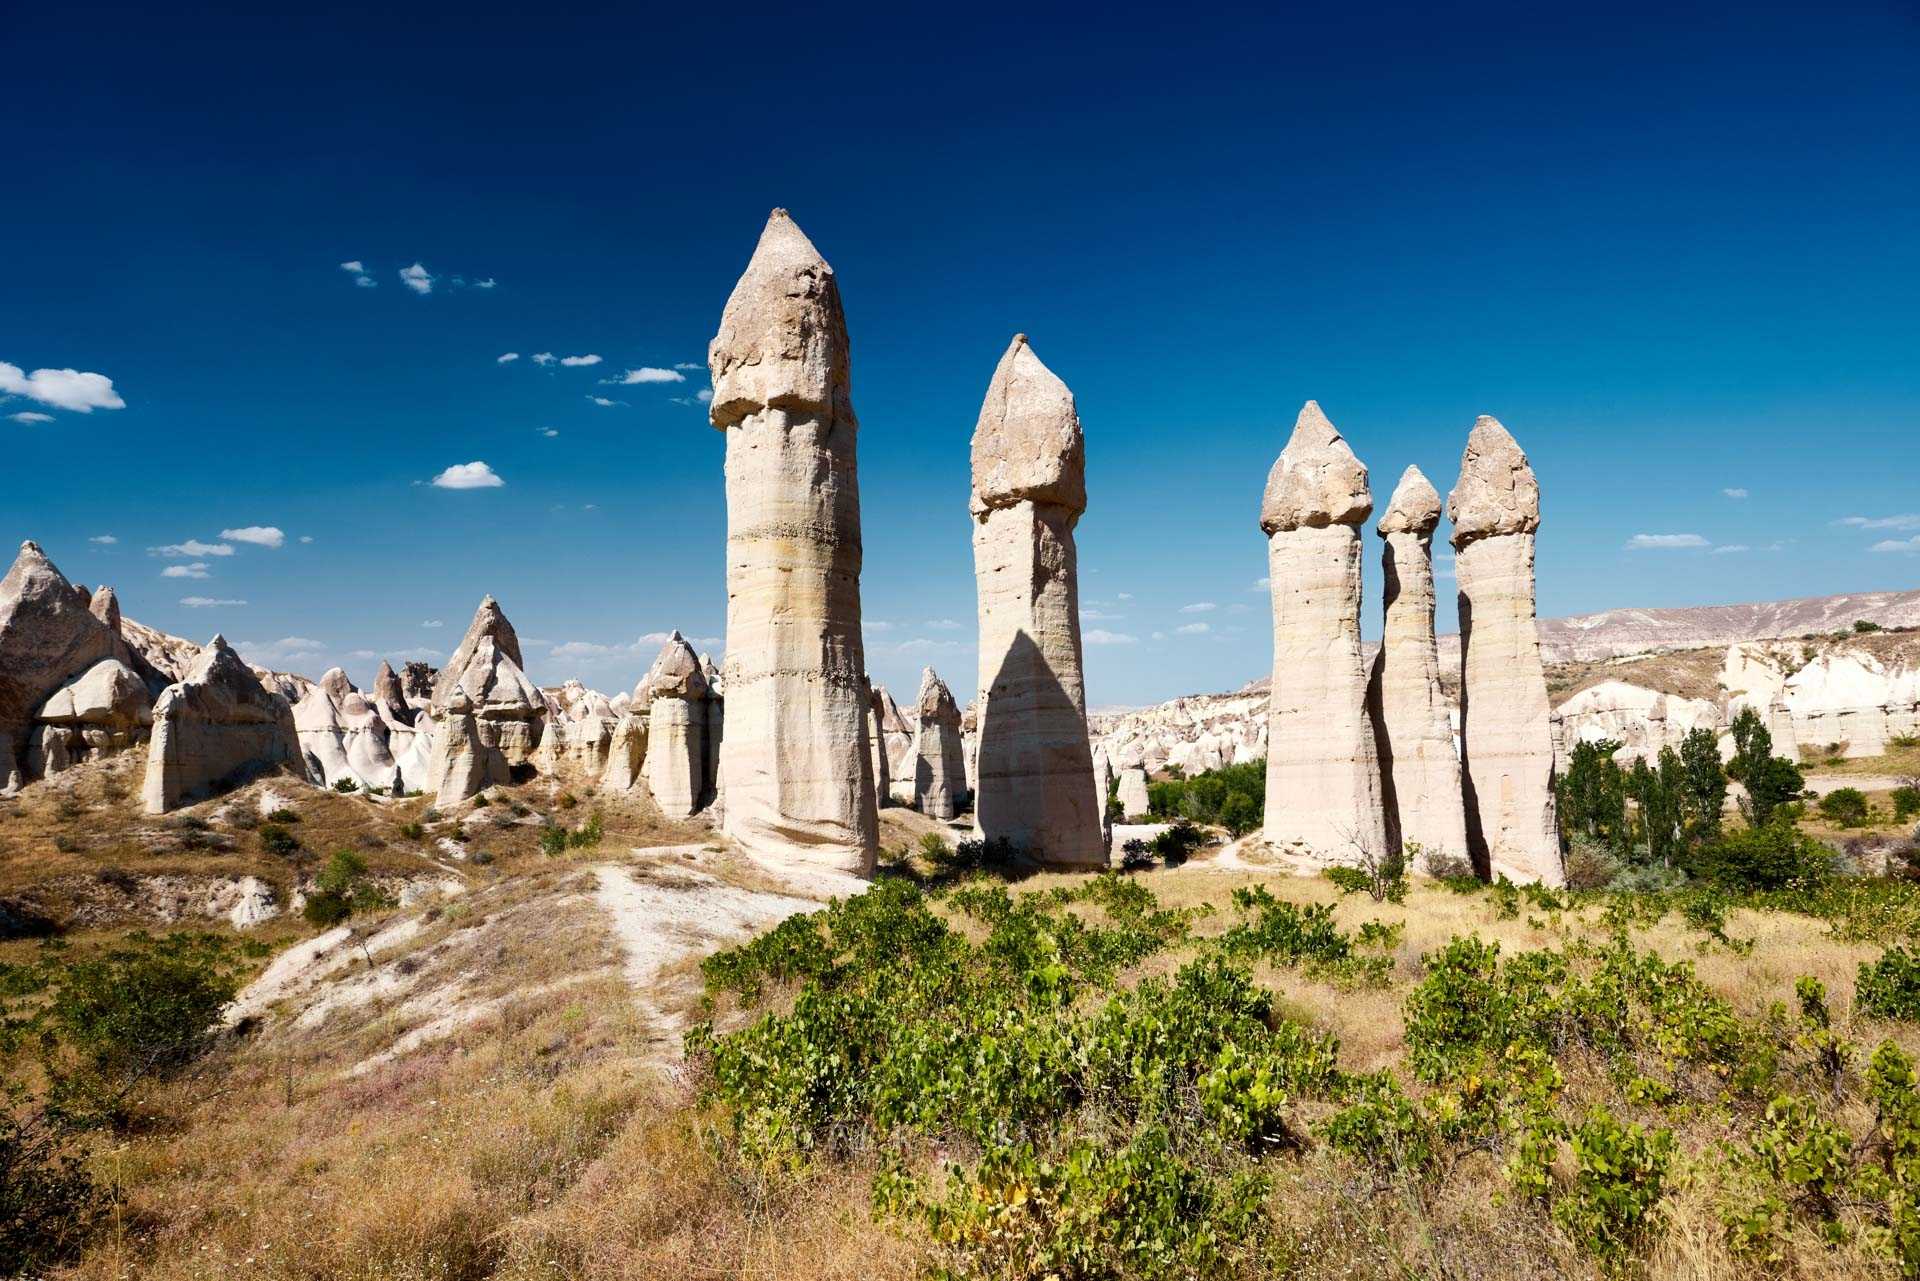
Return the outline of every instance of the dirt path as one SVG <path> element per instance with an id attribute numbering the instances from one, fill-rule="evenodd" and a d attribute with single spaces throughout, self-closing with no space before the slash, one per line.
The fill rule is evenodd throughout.
<path id="1" fill-rule="evenodd" d="M 703 870 L 671 861 L 677 849 L 636 851 L 644 860 L 630 865 L 602 864 L 593 869 L 599 882 L 594 899 L 610 918 L 624 957 L 624 975 L 649 1026 L 650 1051 L 664 1062 L 678 1062 L 685 1019 L 682 1012 L 699 996 L 699 976 L 687 963 L 738 942 L 794 914 L 815 911 L 822 905 L 811 898 L 739 888 Z"/>

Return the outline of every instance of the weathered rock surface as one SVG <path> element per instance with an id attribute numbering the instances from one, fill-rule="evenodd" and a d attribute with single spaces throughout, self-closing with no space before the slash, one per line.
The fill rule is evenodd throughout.
<path id="1" fill-rule="evenodd" d="M 1132 766 L 1120 770 L 1117 799 L 1121 808 L 1123 821 L 1136 821 L 1147 816 L 1150 810 L 1147 772 L 1142 766 Z"/>
<path id="2" fill-rule="evenodd" d="M 884 702 L 885 688 L 870 681 L 868 716 L 866 722 L 867 742 L 877 807 L 884 809 L 891 803 L 891 768 L 883 725 L 885 713 Z"/>
<path id="3" fill-rule="evenodd" d="M 968 804 L 960 712 L 948 687 L 929 666 L 924 668 L 916 702 L 916 729 L 914 753 L 914 807 L 930 817 L 946 820 L 956 817 Z"/>
<path id="4" fill-rule="evenodd" d="M 974 550 L 979 610 L 979 740 L 974 774 L 976 829 L 986 839 L 1005 839 L 1034 859 L 1060 866 L 1104 866 L 1107 854 L 1094 797 L 1093 768 L 1086 721 L 1074 527 L 1086 505 L 1083 434 L 1071 392 L 1032 352 L 1024 335 L 1016 335 L 993 374 L 972 440 Z"/>
<path id="5" fill-rule="evenodd" d="M 1518 443 L 1496 419 L 1482 415 L 1471 431 L 1447 511 L 1453 527 L 1462 639 L 1462 741 L 1468 842 L 1473 859 L 1492 876 L 1557 885 L 1565 881 L 1554 804 L 1554 757 L 1549 704 L 1535 618 L 1534 537 L 1539 524 L 1539 487 Z"/>
<path id="6" fill-rule="evenodd" d="M 1113 773 L 1110 759 L 1104 748 L 1096 745 L 1092 750 L 1094 774 L 1096 805 L 1101 816 L 1103 841 L 1111 854 L 1112 840 L 1112 816 L 1109 810 L 1109 799 L 1113 790 Z"/>
<path id="7" fill-rule="evenodd" d="M 711 422 L 726 433 L 728 612 L 724 676 L 728 718 L 717 771 L 725 783 L 723 830 L 756 854 L 870 875 L 878 850 L 878 818 L 864 728 L 869 713 L 860 609 L 861 536 L 856 454 L 858 425 L 851 404 L 849 350 L 841 301 L 833 271 L 783 210 L 775 210 L 726 306 L 708 355 L 713 384 Z"/>
<path id="8" fill-rule="evenodd" d="M 1286 857 L 1307 865 L 1349 864 L 1385 853 L 1387 845 L 1377 744 L 1366 707 L 1368 671 L 1360 640 L 1361 525 L 1373 510 L 1366 469 L 1314 401 L 1301 410 L 1291 437 L 1270 472 L 1260 512 L 1260 526 L 1268 538 L 1274 640 L 1263 840 Z"/>
<path id="9" fill-rule="evenodd" d="M 23 542 L 18 556 L 0 584 L 0 778 L 25 763 L 20 759 L 28 746 L 35 715 L 51 695 L 104 660 L 129 657 L 116 632 L 90 612 L 90 598 L 84 599 L 34 542 Z"/>
<path id="10" fill-rule="evenodd" d="M 268 689 L 219 635 L 215 636 L 181 681 L 164 689 L 153 709 L 153 727 L 142 794 L 146 812 L 157 814 L 287 764 L 305 773 L 290 705 L 278 692 Z"/>
<path id="11" fill-rule="evenodd" d="M 664 814 L 671 818 L 687 818 L 699 810 L 708 800 L 707 707 L 709 688 L 701 663 L 689 644 L 675 631 L 663 647 L 648 676 L 651 697 L 645 771 L 649 789 Z"/>
<path id="12" fill-rule="evenodd" d="M 1378 746 L 1389 848 L 1403 852 L 1416 844 L 1423 854 L 1415 870 L 1424 870 L 1433 860 L 1462 861 L 1468 856 L 1462 778 L 1451 726 L 1449 704 L 1442 690 L 1436 640 L 1432 537 L 1441 515 L 1441 497 L 1416 466 L 1406 468 L 1377 527 L 1384 542 L 1383 565 L 1385 574 L 1383 643 L 1374 660 L 1368 702 Z"/>
<path id="13" fill-rule="evenodd" d="M 483 787 L 512 779 L 515 768 L 531 766 L 545 729 L 547 702 L 524 673 L 518 637 L 493 597 L 484 598 L 451 661 L 435 678 L 428 710 L 436 723 L 429 772 L 443 806 L 468 799 Z M 486 758 L 468 762 L 464 757 L 470 748 Z M 459 788 L 474 780 L 484 780 L 461 796 Z M 472 720 L 471 726 L 453 724 L 460 720 Z"/>

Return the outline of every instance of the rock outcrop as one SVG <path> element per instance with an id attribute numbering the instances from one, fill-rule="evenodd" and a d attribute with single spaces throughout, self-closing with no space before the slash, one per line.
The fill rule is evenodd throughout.
<path id="1" fill-rule="evenodd" d="M 181 681 L 164 689 L 153 709 L 153 728 L 141 798 L 147 812 L 156 815 L 284 765 L 302 766 L 291 706 L 278 692 L 268 689 L 221 636 L 215 636 Z"/>
<path id="2" fill-rule="evenodd" d="M 1261 507 L 1259 525 L 1268 538 L 1274 637 L 1263 840 L 1283 856 L 1309 866 L 1348 864 L 1385 853 L 1387 846 L 1377 745 L 1366 707 L 1368 673 L 1360 639 L 1361 526 L 1373 509 L 1366 469 L 1314 401 L 1301 409 L 1291 437 L 1270 472 Z"/>
<path id="3" fill-rule="evenodd" d="M 486 786 L 511 780 L 516 769 L 531 766 L 543 734 L 548 706 L 539 691 L 525 675 L 517 636 L 492 596 L 485 597 L 452 660 L 435 678 L 428 710 L 436 723 L 429 773 L 440 805 L 452 805 L 468 799 Z M 470 751 L 479 753 L 475 760 L 464 759 Z"/>
<path id="4" fill-rule="evenodd" d="M 889 783 L 892 796 L 897 803 L 912 805 L 915 774 L 915 726 L 885 686 L 877 686 L 875 692 L 882 738 L 887 758 Z"/>
<path id="5" fill-rule="evenodd" d="M 1484 873 L 1521 882 L 1563 883 L 1564 875 L 1554 804 L 1554 759 L 1549 704 L 1536 626 L 1534 556 L 1540 509 L 1538 485 L 1530 465 L 1514 438 L 1491 416 L 1481 416 L 1472 429 L 1462 458 L 1461 473 L 1447 505 L 1456 557 L 1462 642 L 1462 739 L 1467 833 L 1471 855 Z"/>
<path id="6" fill-rule="evenodd" d="M 1150 809 L 1147 772 L 1142 766 L 1132 766 L 1120 770 L 1117 795 L 1123 819 L 1130 822 L 1148 816 Z"/>
<path id="7" fill-rule="evenodd" d="M 1403 853 L 1416 844 L 1423 854 L 1415 869 L 1422 870 L 1437 860 L 1463 861 L 1468 853 L 1461 772 L 1452 732 L 1449 705 L 1441 686 L 1436 639 L 1432 538 L 1443 508 L 1438 493 L 1416 466 L 1406 468 L 1376 529 L 1384 542 L 1383 565 L 1385 577 L 1383 642 L 1373 664 L 1369 703 L 1378 749 L 1389 847 Z"/>
<path id="8" fill-rule="evenodd" d="M 709 800 L 707 733 L 708 682 L 697 655 L 676 630 L 663 648 L 648 676 L 650 699 L 645 774 L 649 789 L 663 813 L 672 818 L 688 818 Z"/>
<path id="9" fill-rule="evenodd" d="M 1096 745 L 1092 750 L 1094 774 L 1096 805 L 1101 816 L 1102 838 L 1111 855 L 1112 837 L 1112 816 L 1109 809 L 1109 800 L 1113 790 L 1114 778 L 1110 759 L 1104 748 Z"/>
<path id="10" fill-rule="evenodd" d="M 850 402 L 849 344 L 835 273 L 783 210 L 773 211 L 746 270 L 731 294 L 708 356 L 714 386 L 710 421 L 726 435 L 728 617 L 724 677 L 729 713 L 717 771 L 725 783 L 724 830 L 749 850 L 777 860 L 795 860 L 870 875 L 878 850 L 878 819 L 864 729 L 869 714 L 860 605 L 861 537 L 856 455 L 858 425 Z"/>
<path id="11" fill-rule="evenodd" d="M 36 543 L 27 540 L 0 585 L 0 780 L 23 765 L 36 714 L 51 695 L 104 660 L 129 658 L 115 631 L 91 612 L 91 597 L 83 597 L 50 561 Z M 65 733 L 54 736 L 64 742 Z"/>
<path id="12" fill-rule="evenodd" d="M 916 701 L 917 726 L 914 745 L 913 806 L 928 816 L 947 821 L 958 816 L 968 803 L 960 712 L 949 689 L 931 667 L 925 667 Z"/>
<path id="13" fill-rule="evenodd" d="M 877 807 L 884 809 L 891 803 L 891 769 L 884 728 L 885 709 L 884 704 L 885 692 L 884 687 L 869 681 L 869 712 L 866 723 L 867 741 Z"/>
<path id="14" fill-rule="evenodd" d="M 644 780 L 650 723 L 651 686 L 650 673 L 642 678 L 631 695 L 626 697 L 610 739 L 607 762 L 600 781 L 600 790 L 611 793 L 624 793 L 640 785 Z"/>
<path id="15" fill-rule="evenodd" d="M 1071 392 L 1032 352 L 1024 335 L 1016 335 L 993 374 L 971 444 L 973 540 L 979 613 L 979 738 L 974 776 L 976 829 L 984 839 L 1005 839 L 1031 859 L 1058 866 L 1105 866 L 1107 853 L 1094 800 L 1093 768 L 1086 722 L 1074 528 L 1086 506 L 1083 433 Z"/>
<path id="16" fill-rule="evenodd" d="M 102 659 L 74 681 L 53 693 L 39 710 L 28 753 L 27 772 L 31 777 L 55 773 L 92 755 L 121 750 L 147 738 L 152 721 L 152 701 L 145 683 L 130 667 L 116 659 Z"/>

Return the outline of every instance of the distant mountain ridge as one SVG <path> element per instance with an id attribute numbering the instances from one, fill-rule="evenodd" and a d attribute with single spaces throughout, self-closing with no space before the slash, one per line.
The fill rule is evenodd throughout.
<path id="1" fill-rule="evenodd" d="M 1543 654 L 1547 662 L 1592 661 L 1624 655 L 1823 634 L 1850 629 L 1856 621 L 1867 621 L 1885 628 L 1920 626 L 1920 589 L 1899 592 L 1872 592 L 1714 606 L 1616 609 L 1539 622 Z"/>

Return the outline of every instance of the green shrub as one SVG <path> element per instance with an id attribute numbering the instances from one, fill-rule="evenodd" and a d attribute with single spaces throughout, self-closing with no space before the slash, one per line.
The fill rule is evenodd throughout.
<path id="1" fill-rule="evenodd" d="M 565 853 L 568 847 L 568 833 L 557 825 L 549 824 L 542 827 L 539 834 L 539 845 L 542 853 L 549 857 L 557 857 Z"/>
<path id="2" fill-rule="evenodd" d="M 1206 835 L 1192 823 L 1183 818 L 1175 820 L 1171 826 L 1154 836 L 1149 844 L 1150 851 L 1169 867 L 1176 867 L 1185 863 L 1194 852 L 1206 844 Z"/>
<path id="3" fill-rule="evenodd" d="M 1850 787 L 1842 787 L 1829 792 L 1819 799 L 1818 808 L 1822 816 L 1842 827 L 1852 827 L 1861 825 L 1866 821 L 1869 811 L 1868 801 L 1864 793 L 1858 789 Z"/>
<path id="4" fill-rule="evenodd" d="M 284 807 L 279 807 L 270 812 L 266 817 L 269 822 L 288 825 L 296 824 L 301 821 L 301 816 L 294 810 Z"/>
<path id="5" fill-rule="evenodd" d="M 350 794 L 360 791 L 360 783 L 352 777 L 345 777 L 332 784 L 332 791 L 343 794 Z"/>
<path id="6" fill-rule="evenodd" d="M 1692 849 L 1681 863 L 1691 876 L 1739 889 L 1776 890 L 1796 885 L 1816 885 L 1831 875 L 1834 865 L 1833 851 L 1782 822 L 1732 831 Z"/>
<path id="7" fill-rule="evenodd" d="M 1856 1002 L 1861 1010 L 1876 1017 L 1911 1022 L 1920 1021 L 1920 952 L 1896 945 L 1886 949 L 1877 961 L 1859 965 L 1856 981 Z"/>
<path id="8" fill-rule="evenodd" d="M 258 830 L 257 836 L 262 850 L 266 853 L 285 857 L 296 853 L 301 849 L 300 841 L 284 826 L 275 822 L 269 822 L 261 826 Z"/>
<path id="9" fill-rule="evenodd" d="M 1260 826 L 1265 796 L 1265 761 L 1261 760 L 1227 766 L 1186 778 L 1174 778 L 1149 784 L 1149 812 L 1164 821 L 1180 820 L 1226 827 L 1237 836 Z"/>
<path id="10" fill-rule="evenodd" d="M 37 1276 L 75 1257 L 110 1208 L 110 1196 L 93 1179 L 65 1131 L 43 1114 L 25 1109 L 13 1090 L 0 1093 L 0 1271 L 10 1276 Z"/>
<path id="11" fill-rule="evenodd" d="M 1572 1189 L 1554 1207 L 1554 1219 L 1591 1252 L 1613 1267 L 1640 1248 L 1647 1238 L 1656 1208 L 1666 1192 L 1668 1170 L 1673 1158 L 1674 1140 L 1671 1130 L 1646 1131 L 1638 1124 L 1622 1126 L 1605 1108 L 1596 1108 L 1570 1136 L 1577 1169 Z"/>
<path id="12" fill-rule="evenodd" d="M 1907 783 L 1893 789 L 1890 797 L 1895 819 L 1903 821 L 1920 813 L 1920 784 Z"/>
<path id="13" fill-rule="evenodd" d="M 367 874 L 367 863 L 357 852 L 343 849 L 335 852 L 315 879 L 314 890 L 309 893 L 303 914 L 310 923 L 325 928 L 337 925 L 354 915 L 391 906 L 393 901 Z"/>
<path id="14" fill-rule="evenodd" d="M 417 821 L 411 821 L 399 826 L 399 833 L 405 838 L 417 842 L 425 839 L 426 833 L 424 825 Z"/>
<path id="15" fill-rule="evenodd" d="M 569 847 L 577 849 L 588 849 L 597 848 L 603 839 L 604 825 L 602 815 L 596 811 L 584 824 L 567 835 L 567 843 Z"/>

